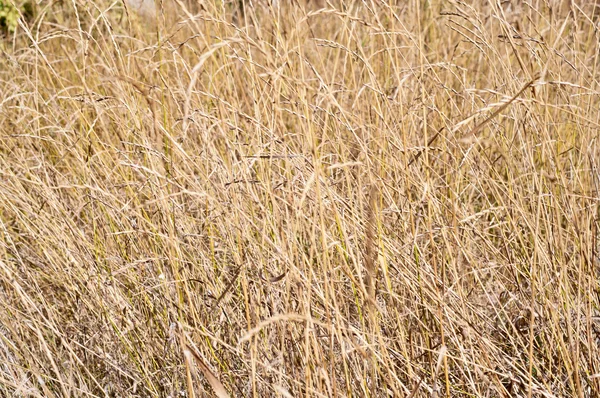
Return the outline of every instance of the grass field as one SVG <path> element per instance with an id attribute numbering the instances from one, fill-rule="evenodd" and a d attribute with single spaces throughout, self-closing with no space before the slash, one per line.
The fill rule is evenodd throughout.
<path id="1" fill-rule="evenodd" d="M 316 3 L 280 0 L 276 6 L 211 0 L 186 8 L 186 0 L 163 0 L 153 18 L 117 1 L 43 1 L 0 41 L 0 397 L 600 397 L 600 266 L 598 248 L 600 161 L 599 26 L 590 2 L 530 1 L 372 0 Z"/>

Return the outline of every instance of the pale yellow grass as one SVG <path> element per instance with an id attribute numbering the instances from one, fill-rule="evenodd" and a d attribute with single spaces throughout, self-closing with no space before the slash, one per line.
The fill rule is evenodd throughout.
<path id="1" fill-rule="evenodd" d="M 0 45 L 0 395 L 30 397 L 519 397 L 589 397 L 600 396 L 598 214 L 600 103 L 598 77 L 599 37 L 593 8 L 575 2 L 566 8 L 544 1 L 520 2 L 398 1 L 331 2 L 323 5 L 255 2 L 240 10 L 239 3 L 163 1 L 152 23 L 116 2 L 74 0 L 38 6 L 36 20 L 26 21 Z"/>

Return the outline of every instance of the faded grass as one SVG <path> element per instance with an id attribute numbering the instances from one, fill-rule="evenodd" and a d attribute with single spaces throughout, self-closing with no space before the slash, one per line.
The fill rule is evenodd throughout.
<path id="1" fill-rule="evenodd" d="M 185 1 L 164 2 L 154 21 L 143 20 L 117 2 L 74 0 L 38 6 L 35 20 L 22 23 L 0 46 L 0 395 L 31 397 L 134 397 L 220 396 L 251 397 L 435 397 L 590 397 L 600 395 L 598 217 L 600 90 L 598 82 L 598 35 L 592 8 L 573 3 L 570 10 L 545 1 L 465 4 L 457 1 L 360 1 L 302 6 L 293 1 L 274 8 L 258 4 L 241 12 L 231 4 L 208 1 L 199 9 L 184 9 Z"/>

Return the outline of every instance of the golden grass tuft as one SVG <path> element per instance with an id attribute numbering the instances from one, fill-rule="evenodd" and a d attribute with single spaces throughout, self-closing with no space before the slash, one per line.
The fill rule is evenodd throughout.
<path id="1" fill-rule="evenodd" d="M 581 1 L 562 8 L 555 1 L 509 2 L 416 1 L 281 2 L 161 1 L 152 20 L 119 2 L 74 0 L 37 5 L 34 17 L 0 39 L 0 307 L 0 396 L 26 397 L 270 397 L 587 397 L 600 396 L 600 337 L 598 233 L 600 100 L 598 10 Z"/>

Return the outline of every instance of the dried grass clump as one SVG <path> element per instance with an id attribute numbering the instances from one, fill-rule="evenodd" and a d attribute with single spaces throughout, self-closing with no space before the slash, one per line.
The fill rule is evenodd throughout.
<path id="1" fill-rule="evenodd" d="M 0 344 L 0 396 L 41 397 L 203 397 L 337 397 L 342 396 L 397 397 L 591 397 L 600 395 L 598 217 L 600 94 L 598 78 L 599 35 L 592 9 L 574 1 L 566 9 L 553 2 L 367 1 L 337 2 L 215 2 L 162 1 L 151 22 L 117 2 L 76 0 L 38 5 L 35 16 L 0 41 Z"/>

